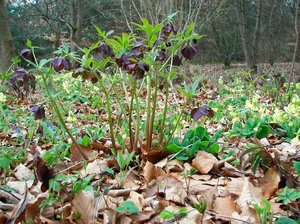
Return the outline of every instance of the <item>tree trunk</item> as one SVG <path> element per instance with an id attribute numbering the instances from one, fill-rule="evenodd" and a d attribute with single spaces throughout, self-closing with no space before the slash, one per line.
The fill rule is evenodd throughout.
<path id="1" fill-rule="evenodd" d="M 2 72 L 9 68 L 11 64 L 11 59 L 16 55 L 15 51 L 15 47 L 12 38 L 11 32 L 9 26 L 9 21 L 7 13 L 5 8 L 5 4 L 4 0 L 0 0 L 0 34 L 1 32 L 0 39 L 0 72 Z"/>
<path id="2" fill-rule="evenodd" d="M 239 20 L 239 28 L 240 30 L 243 47 L 245 58 L 247 65 L 248 69 L 255 73 L 256 73 L 257 69 L 256 61 L 258 44 L 260 32 L 262 7 L 262 1 L 260 0 L 256 1 L 256 6 L 255 4 L 256 9 L 255 30 L 251 32 L 249 29 L 250 24 L 247 20 L 246 15 L 246 1 L 244 0 L 236 0 L 235 2 L 235 6 L 238 22 Z M 251 42 L 251 38 L 252 36 L 252 40 Z"/>
<path id="3" fill-rule="evenodd" d="M 71 3 L 71 11 L 70 16 L 71 14 L 70 23 L 70 35 L 71 47 L 71 51 L 76 51 L 76 46 L 80 46 L 80 44 L 82 36 L 82 31 L 84 7 L 84 0 L 73 0 Z"/>
<path id="4" fill-rule="evenodd" d="M 293 59 L 291 67 L 288 81 L 288 85 L 287 92 L 289 91 L 290 87 L 290 85 L 292 81 L 294 75 L 295 63 L 300 61 L 299 60 L 300 56 L 299 57 L 300 46 L 300 42 L 299 44 L 300 38 L 300 15 L 299 17 L 300 11 L 300 0 L 297 0 L 296 3 L 295 8 L 296 6 L 295 13 L 295 26 L 296 38 L 296 42 L 294 52 Z M 299 68 L 295 69 L 298 70 L 298 69 Z M 296 73 L 298 72 L 297 70 Z"/>

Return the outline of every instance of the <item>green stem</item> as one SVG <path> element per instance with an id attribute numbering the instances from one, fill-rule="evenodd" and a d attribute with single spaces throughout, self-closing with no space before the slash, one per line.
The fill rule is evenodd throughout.
<path id="1" fill-rule="evenodd" d="M 139 101 L 138 94 L 135 94 L 136 108 L 137 119 L 136 120 L 135 134 L 134 143 L 134 148 L 132 149 L 136 150 L 137 148 L 138 140 L 139 140 L 140 124 L 140 106 Z"/>
<path id="2" fill-rule="evenodd" d="M 131 79 L 132 87 L 132 91 L 130 103 L 129 110 L 129 124 L 128 122 L 130 137 L 130 145 L 131 151 L 134 150 L 134 137 L 132 127 L 132 119 L 133 107 L 134 97 L 136 93 L 136 80 L 134 77 L 132 81 Z"/>
<path id="3" fill-rule="evenodd" d="M 146 122 L 146 131 L 145 135 L 146 137 L 146 141 L 147 149 L 145 150 L 149 151 L 151 146 L 151 144 L 152 136 L 150 136 L 150 132 L 151 114 L 151 80 L 152 82 L 150 73 L 149 75 L 148 73 L 147 78 L 147 105 Z"/>
<path id="4" fill-rule="evenodd" d="M 159 144 L 162 144 L 164 136 L 164 133 L 165 123 L 167 112 L 168 106 L 169 90 L 169 80 L 166 80 L 166 85 L 165 100 L 163 113 L 163 117 L 161 123 L 160 129 L 160 133 Z"/>
<path id="5" fill-rule="evenodd" d="M 103 84 L 101 80 L 99 80 L 100 85 L 104 92 L 107 104 L 108 121 L 109 122 L 110 134 L 113 148 L 116 149 L 115 136 L 114 138 L 113 124 L 111 108 L 110 100 L 109 99 L 109 95 L 107 91 L 105 86 Z"/>
<path id="6" fill-rule="evenodd" d="M 51 94 L 49 89 L 47 83 L 46 79 L 42 73 L 43 82 L 50 100 L 50 103 L 54 110 L 54 111 L 60 122 L 60 124 L 65 131 L 66 131 L 68 135 L 71 139 L 73 143 L 76 147 L 80 153 L 81 153 L 85 160 L 89 160 L 88 156 L 85 153 L 81 148 L 79 144 L 78 144 L 76 140 L 71 133 L 66 124 L 64 121 L 63 117 L 62 117 L 58 107 L 56 103 L 55 99 L 52 94 Z"/>
<path id="7" fill-rule="evenodd" d="M 152 145 L 152 138 L 154 123 L 154 121 L 156 113 L 156 106 L 157 100 L 158 84 L 158 75 L 155 75 L 155 86 L 152 102 L 153 107 L 152 110 L 150 125 L 150 134 L 149 132 L 151 139 L 149 148 L 150 147 L 151 149 Z"/>
<path id="8" fill-rule="evenodd" d="M 181 120 L 181 118 L 183 114 L 187 104 L 188 104 L 189 100 L 189 98 L 186 99 L 188 100 L 186 100 L 180 113 L 176 122 L 175 126 L 172 131 L 165 145 L 167 146 L 169 142 L 173 136 L 176 130 L 178 125 Z"/>

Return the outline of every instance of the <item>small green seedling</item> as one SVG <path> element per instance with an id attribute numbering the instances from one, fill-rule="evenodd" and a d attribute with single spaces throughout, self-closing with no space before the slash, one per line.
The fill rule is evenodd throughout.
<path id="1" fill-rule="evenodd" d="M 116 211 L 119 213 L 126 213 L 135 214 L 139 212 L 139 208 L 131 201 L 125 201 L 123 202 L 122 202 L 120 206 L 116 208 Z"/>

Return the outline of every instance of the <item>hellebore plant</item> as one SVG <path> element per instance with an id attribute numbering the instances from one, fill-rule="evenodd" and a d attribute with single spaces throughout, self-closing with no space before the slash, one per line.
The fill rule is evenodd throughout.
<path id="1" fill-rule="evenodd" d="M 50 101 L 51 107 L 53 108 L 54 112 L 59 120 L 61 126 L 66 132 L 73 143 L 82 155 L 85 160 L 88 160 L 88 157 L 77 142 L 73 135 L 72 135 L 63 118 L 59 109 L 56 98 L 57 94 L 55 92 L 51 79 L 51 75 L 53 75 L 54 71 L 58 72 L 62 70 L 71 70 L 71 63 L 67 58 L 63 58 L 57 57 L 53 59 L 47 59 L 49 60 L 42 59 L 39 63 L 35 54 L 35 49 L 39 48 L 36 46 L 32 46 L 32 42 L 29 40 L 27 40 L 27 45 L 30 49 L 25 49 L 20 52 L 20 54 L 29 64 L 33 66 L 35 70 L 41 74 L 44 86 L 46 90 L 46 93 Z M 65 53 L 69 53 L 68 47 L 65 43 L 62 49 Z M 22 73 L 27 74 L 26 70 L 21 67 Z M 51 61 L 50 68 L 45 66 Z M 71 54 L 70 52 L 70 56 L 72 56 Z"/>
<path id="2" fill-rule="evenodd" d="M 115 76 L 120 75 L 126 97 L 130 99 L 125 111 L 122 105 L 120 95 L 114 88 L 115 82 L 118 78 L 111 78 L 112 82 L 109 89 L 103 83 L 104 81 L 98 76 L 98 80 L 106 98 L 108 117 L 109 115 L 110 134 L 113 147 L 115 147 L 115 135 L 113 127 L 110 105 L 110 90 L 114 92 L 123 115 L 129 114 L 125 119 L 128 123 L 130 143 L 130 151 L 136 150 L 140 136 L 141 123 L 140 116 L 142 107 L 139 97 L 145 82 L 147 91 L 145 113 L 146 117 L 145 128 L 145 135 L 146 143 L 144 147 L 145 151 L 151 150 L 155 123 L 158 114 L 157 101 L 157 95 L 160 87 L 164 84 L 165 96 L 165 103 L 162 109 L 162 117 L 158 128 L 159 138 L 159 145 L 163 145 L 163 150 L 170 140 L 172 136 L 164 136 L 164 129 L 171 128 L 171 135 L 173 135 L 182 116 L 184 109 L 192 95 L 185 90 L 178 90 L 184 93 L 186 97 L 186 101 L 183 107 L 174 127 L 166 127 L 165 123 L 168 109 L 169 92 L 169 88 L 172 84 L 171 81 L 175 74 L 174 70 L 183 63 L 179 55 L 180 53 L 185 59 L 190 60 L 197 54 L 197 40 L 203 37 L 196 34 L 192 34 L 193 24 L 190 25 L 184 33 L 180 33 L 178 27 L 174 25 L 173 21 L 174 13 L 160 24 L 153 26 L 145 19 L 142 19 L 142 24 L 132 23 L 145 35 L 141 37 L 135 34 L 128 34 L 124 33 L 120 36 L 108 37 L 112 32 L 106 33 L 96 26 L 95 27 L 101 39 L 97 44 L 92 46 L 88 51 L 100 54 L 104 61 L 101 68 L 94 65 L 94 60 L 88 65 L 92 71 L 103 72 L 109 70 L 113 71 Z M 128 88 L 128 83 L 124 83 L 126 79 L 129 80 L 129 86 L 131 90 L 131 96 L 129 96 Z M 134 126 L 133 117 L 135 112 L 137 118 Z M 126 78 L 122 71 L 124 71 L 130 76 Z"/>
<path id="3" fill-rule="evenodd" d="M 104 95 L 108 117 L 109 131 L 113 149 L 117 148 L 115 136 L 119 135 L 113 114 L 114 103 L 118 104 L 128 128 L 130 147 L 129 151 L 136 151 L 141 138 L 145 137 L 145 144 L 142 144 L 144 150 L 149 151 L 153 149 L 152 143 L 154 135 L 154 127 L 158 128 L 158 146 L 165 149 L 182 118 L 185 107 L 197 89 L 200 79 L 196 81 L 190 89 L 185 85 L 177 90 L 185 95 L 186 100 L 177 117 L 175 124 L 167 124 L 166 119 L 169 108 L 169 92 L 172 85 L 172 79 L 176 74 L 177 67 L 182 64 L 182 58 L 190 60 L 198 53 L 197 42 L 202 36 L 192 33 L 194 25 L 190 24 L 186 31 L 181 33 L 173 21 L 174 13 L 160 24 L 152 26 L 146 19 L 142 19 L 142 24 L 133 23 L 139 31 L 133 33 L 110 37 L 113 32 L 106 32 L 95 26 L 100 38 L 98 42 L 88 48 L 80 49 L 82 56 L 78 57 L 75 53 L 71 52 L 67 44 L 63 43 L 62 47 L 55 51 L 56 57 L 53 59 L 37 61 L 35 54 L 36 47 L 32 45 L 30 41 L 26 42 L 29 49 L 24 49 L 21 53 L 22 57 L 40 73 L 51 105 L 63 128 L 86 161 L 88 158 L 69 130 L 59 110 L 56 100 L 57 95 L 52 84 L 51 77 L 54 72 L 73 71 L 72 76 L 76 78 L 81 76 L 83 81 L 88 80 L 99 86 Z M 159 90 L 163 85 L 165 99 L 163 108 L 158 108 L 157 96 Z M 139 96 L 146 84 L 146 102 L 144 107 Z M 145 109 L 146 120 L 144 125 L 139 117 Z M 124 94 L 119 90 L 121 85 Z M 124 96 L 127 100 L 124 107 Z M 140 37 L 137 33 L 142 33 Z M 50 67 L 45 66 L 50 63 Z M 136 120 L 133 119 L 136 114 Z M 159 115 L 159 124 L 157 120 Z"/>

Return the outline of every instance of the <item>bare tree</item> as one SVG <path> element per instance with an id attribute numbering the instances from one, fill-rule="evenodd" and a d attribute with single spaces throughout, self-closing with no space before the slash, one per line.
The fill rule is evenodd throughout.
<path id="1" fill-rule="evenodd" d="M 7 13 L 5 7 L 5 2 L 4 0 L 0 0 L 0 34 L 1 32 L 0 39 L 0 72 L 2 72 L 7 69 L 10 65 L 11 63 L 11 59 L 16 55 L 15 51 L 15 47 L 12 39 L 11 32 L 9 26 L 9 21 Z"/>
<path id="2" fill-rule="evenodd" d="M 124 15 L 127 21 L 127 25 L 132 29 L 128 21 L 137 21 L 137 19 L 145 18 L 149 20 L 152 25 L 160 23 L 164 19 L 169 15 L 173 13 L 177 13 L 175 20 L 176 24 L 181 30 L 185 30 L 192 21 L 196 26 L 197 32 L 212 18 L 217 14 L 218 14 L 220 9 L 223 5 L 226 0 L 213 0 L 209 1 L 203 0 L 166 0 L 162 1 L 158 0 L 127 0 L 125 5 L 125 0 L 121 0 L 121 7 Z"/>
<path id="3" fill-rule="evenodd" d="M 35 2 L 37 3 L 31 5 L 37 10 L 37 16 L 41 17 L 44 20 L 55 35 L 56 40 L 55 41 L 55 47 L 59 47 L 57 45 L 61 36 L 62 31 L 64 26 L 67 26 L 69 29 L 69 39 L 71 43 L 71 50 L 74 51 L 76 50 L 76 46 L 80 46 L 82 35 L 83 24 L 85 5 L 85 0 L 57 1 L 40 0 Z"/>
<path id="4" fill-rule="evenodd" d="M 256 59 L 257 57 L 258 43 L 260 35 L 261 24 L 262 10 L 262 0 L 253 1 L 241 0 L 235 0 L 235 6 L 237 17 L 239 23 L 239 27 L 243 46 L 246 61 L 248 69 L 252 70 L 253 72 L 257 71 Z M 255 9 L 255 27 L 256 28 L 252 29 L 250 24 L 251 22 L 247 15 L 248 10 L 249 11 L 250 7 Z"/>
<path id="5" fill-rule="evenodd" d="M 289 91 L 290 85 L 291 82 L 294 74 L 294 69 L 296 61 L 297 62 L 299 62 L 300 54 L 299 56 L 300 49 L 300 45 L 299 41 L 300 37 L 300 15 L 299 17 L 300 11 L 300 0 L 297 0 L 296 2 L 295 19 L 295 26 L 296 38 L 296 42 L 294 52 L 293 59 L 291 67 L 289 76 L 288 85 L 287 91 Z"/>

